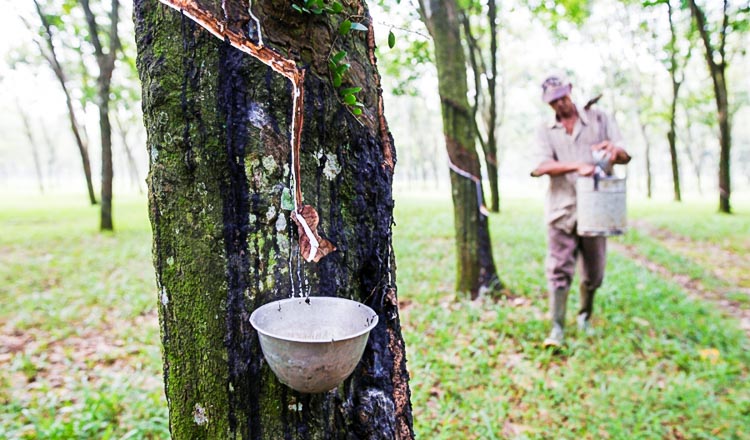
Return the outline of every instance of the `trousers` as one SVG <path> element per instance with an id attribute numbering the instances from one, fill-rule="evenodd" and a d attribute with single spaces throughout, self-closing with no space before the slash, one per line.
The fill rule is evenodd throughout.
<path id="1" fill-rule="evenodd" d="M 603 281 L 606 262 L 606 237 L 585 237 L 577 235 L 574 231 L 570 233 L 549 225 L 548 230 L 548 253 L 546 261 L 546 275 L 550 292 L 568 292 L 575 273 L 576 263 L 580 261 L 581 281 L 580 287 L 582 300 L 580 313 L 585 313 L 588 318 L 592 313 L 594 291 L 600 287 Z"/>

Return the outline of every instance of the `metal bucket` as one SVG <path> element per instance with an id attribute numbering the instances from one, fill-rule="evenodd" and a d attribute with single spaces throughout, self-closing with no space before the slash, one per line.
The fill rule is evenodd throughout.
<path id="1" fill-rule="evenodd" d="M 378 323 L 378 316 L 371 308 L 352 300 L 334 297 L 311 297 L 307 298 L 292 298 L 272 302 L 258 308 L 251 314 L 250 323 L 257 330 L 263 354 L 271 369 L 282 383 L 300 392 L 307 393 L 320 393 L 333 389 L 351 374 L 361 358 L 370 332 Z"/>
<path id="2" fill-rule="evenodd" d="M 579 177 L 576 182 L 577 202 L 577 231 L 580 236 L 611 236 L 624 234 L 626 228 L 626 178 L 612 177 L 601 177 L 597 178 L 585 177 Z"/>

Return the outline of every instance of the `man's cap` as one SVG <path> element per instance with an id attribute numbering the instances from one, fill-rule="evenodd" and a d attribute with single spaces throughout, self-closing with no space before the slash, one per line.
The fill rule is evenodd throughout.
<path id="1" fill-rule="evenodd" d="M 548 104 L 557 99 L 570 94 L 572 89 L 572 84 L 568 80 L 560 76 L 554 75 L 548 77 L 542 84 L 542 99 Z"/>

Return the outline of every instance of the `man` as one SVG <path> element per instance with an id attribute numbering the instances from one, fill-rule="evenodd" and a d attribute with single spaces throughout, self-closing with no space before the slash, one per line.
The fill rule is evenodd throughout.
<path id="1" fill-rule="evenodd" d="M 579 329 L 590 335 L 593 331 L 590 322 L 593 306 L 594 293 L 603 281 L 606 258 L 606 237 L 580 237 L 576 231 L 576 179 L 580 176 L 592 176 L 595 172 L 611 174 L 613 164 L 627 164 L 631 158 L 621 146 L 622 139 L 615 122 L 604 113 L 591 108 L 590 104 L 582 108 L 576 106 L 571 99 L 572 84 L 560 76 L 549 76 L 542 85 L 542 99 L 555 111 L 555 120 L 540 127 L 538 132 L 539 154 L 538 167 L 530 174 L 534 177 L 550 175 L 550 182 L 546 203 L 546 220 L 548 224 L 548 251 L 546 267 L 552 323 L 551 333 L 544 343 L 545 347 L 559 347 L 563 344 L 567 296 L 575 270 L 576 258 L 581 257 L 580 308 L 577 319 Z"/>

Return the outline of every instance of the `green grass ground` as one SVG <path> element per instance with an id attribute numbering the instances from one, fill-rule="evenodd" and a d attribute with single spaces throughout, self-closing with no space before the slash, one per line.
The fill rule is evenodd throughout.
<path id="1" fill-rule="evenodd" d="M 610 252 L 607 279 L 597 298 L 595 323 L 599 336 L 591 340 L 571 330 L 568 349 L 555 356 L 539 347 L 548 329 L 543 275 L 544 233 L 540 201 L 504 200 L 503 213 L 490 218 L 497 267 L 507 288 L 506 297 L 497 301 L 484 298 L 473 302 L 453 295 L 454 264 L 451 203 L 445 197 L 398 195 L 394 241 L 403 329 L 407 347 L 416 433 L 419 439 L 565 438 L 672 439 L 750 439 L 750 358 L 747 336 L 713 303 L 689 298 L 676 281 L 650 272 L 618 252 Z M 166 404 L 163 397 L 149 225 L 143 198 L 119 199 L 115 207 L 116 235 L 97 233 L 98 211 L 86 205 L 84 197 L 2 197 L 0 205 L 0 438 L 19 439 L 122 438 L 164 438 L 168 436 Z M 743 278 L 725 269 L 726 261 L 702 257 L 689 249 L 720 250 L 725 257 L 747 260 L 750 252 L 750 204 L 736 204 L 736 216 L 718 216 L 712 203 L 678 205 L 641 202 L 630 207 L 633 217 L 640 221 L 639 230 L 615 240 L 678 274 L 683 272 L 716 288 L 742 287 Z M 578 300 L 572 297 L 568 310 L 575 310 Z"/>

